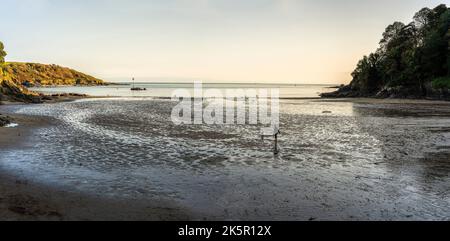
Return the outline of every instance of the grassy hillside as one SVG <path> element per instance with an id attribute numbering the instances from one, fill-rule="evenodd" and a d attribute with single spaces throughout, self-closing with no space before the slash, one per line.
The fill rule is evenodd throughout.
<path id="1" fill-rule="evenodd" d="M 9 80 L 18 85 L 31 86 L 45 86 L 68 85 L 101 85 L 105 83 L 101 80 L 96 78 L 68 68 L 55 65 L 50 65 L 31 63 L 24 63 L 8 62 L 3 65 L 3 73 L 4 79 Z"/>
<path id="2" fill-rule="evenodd" d="M 11 80 L 10 76 L 6 77 L 6 75 L 3 70 L 1 63 L 0 65 L 0 103 L 1 105 L 1 101 L 10 101 L 33 102 L 39 102 L 39 96 L 35 93 L 29 91 L 21 85 L 16 83 Z"/>
<path id="3" fill-rule="evenodd" d="M 30 63 L 5 62 L 5 58 L 7 55 L 2 42 L 0 40 L 0 105 L 2 101 L 16 101 L 36 103 L 41 103 L 43 98 L 49 98 L 29 90 L 25 87 L 42 86 L 73 85 L 104 85 L 105 82 L 96 78 L 68 68 L 55 65 L 50 65 Z"/>
<path id="4" fill-rule="evenodd" d="M 19 63 L 12 62 L 0 64 L 0 101 L 16 101 L 36 103 L 40 103 L 42 100 L 42 96 L 27 89 L 26 87 L 39 86 L 73 85 L 104 85 L 105 82 L 96 78 L 71 69 L 55 65 L 50 65 L 31 63 Z"/>

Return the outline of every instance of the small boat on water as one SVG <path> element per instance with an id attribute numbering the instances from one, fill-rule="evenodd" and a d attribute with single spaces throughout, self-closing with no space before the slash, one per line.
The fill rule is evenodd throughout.
<path id="1" fill-rule="evenodd" d="M 130 89 L 133 91 L 145 91 L 148 89 L 144 88 L 134 87 Z"/>
<path id="2" fill-rule="evenodd" d="M 134 77 L 132 78 L 133 84 L 131 90 L 132 91 L 145 91 L 148 89 L 144 88 L 136 87 L 135 84 L 135 79 Z"/>

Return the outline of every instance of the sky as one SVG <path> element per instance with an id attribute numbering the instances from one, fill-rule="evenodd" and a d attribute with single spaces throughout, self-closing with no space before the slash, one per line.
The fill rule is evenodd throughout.
<path id="1" fill-rule="evenodd" d="M 441 3 L 450 4 L 450 0 L 238 0 L 20 0 L 0 0 L 2 11 L 0 38 L 8 52 L 7 61 L 50 63 L 70 67 L 106 80 L 125 81 L 134 76 L 141 81 L 185 81 L 202 80 L 206 82 L 285 83 L 310 84 L 341 84 L 350 82 L 352 71 L 361 57 L 374 51 L 386 26 L 396 21 L 410 22 L 414 14 L 423 7 L 434 7 Z"/>

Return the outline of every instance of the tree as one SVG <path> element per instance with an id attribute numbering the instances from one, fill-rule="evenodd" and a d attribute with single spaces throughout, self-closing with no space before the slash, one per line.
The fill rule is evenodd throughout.
<path id="1" fill-rule="evenodd" d="M 413 71 L 415 49 L 418 44 L 417 31 L 415 25 L 411 24 L 406 25 L 400 22 L 396 22 L 393 24 L 388 26 L 383 34 L 383 38 L 380 42 L 380 49 L 376 52 L 379 52 L 383 60 L 380 64 L 385 82 L 387 82 L 391 85 L 402 85 L 406 84 L 410 85 L 414 85 L 414 69 Z"/>
<path id="2" fill-rule="evenodd" d="M 2 42 L 0 40 L 0 64 L 5 62 L 5 59 L 4 59 L 7 54 L 4 50 L 4 46 Z"/>
<path id="3" fill-rule="evenodd" d="M 352 87 L 359 89 L 362 93 L 366 94 L 370 94 L 382 85 L 382 79 L 380 73 L 380 61 L 381 59 L 379 53 L 373 53 L 368 56 L 364 56 L 362 60 L 360 60 L 355 70 L 352 74 L 354 81 L 358 85 Z"/>
<path id="4" fill-rule="evenodd" d="M 405 26 L 405 24 L 401 22 L 394 22 L 394 23 L 388 26 L 383 34 L 383 37 L 380 42 L 380 47 L 385 51 L 386 51 L 390 44 L 396 40 L 400 34 L 400 33 Z"/>
<path id="5" fill-rule="evenodd" d="M 415 14 L 414 18 L 414 23 L 417 28 L 421 28 L 428 25 L 432 14 L 433 13 L 431 9 L 427 8 L 424 8 Z"/>
<path id="6" fill-rule="evenodd" d="M 428 24 L 422 27 L 421 32 L 422 43 L 418 50 L 418 55 L 419 63 L 426 79 L 430 80 L 434 78 L 441 77 L 448 74 L 448 69 L 447 64 L 449 43 L 448 34 L 450 27 L 450 11 L 444 5 L 440 5 L 433 9 L 428 15 Z"/>
<path id="7" fill-rule="evenodd" d="M 447 75 L 450 76 L 450 28 L 449 28 L 447 33 L 446 36 L 448 49 L 447 52 Z"/>
<path id="8" fill-rule="evenodd" d="M 432 9 L 424 8 L 416 13 L 412 22 L 408 24 L 399 22 L 395 22 L 387 27 L 380 41 L 380 46 L 375 53 L 364 57 L 358 64 L 355 70 L 352 74 L 353 80 L 351 84 L 352 88 L 356 89 L 365 94 L 369 93 L 373 94 L 380 90 L 385 86 L 401 87 L 405 89 L 426 95 L 426 83 L 439 79 L 450 79 L 450 10 L 446 5 L 442 4 Z"/>

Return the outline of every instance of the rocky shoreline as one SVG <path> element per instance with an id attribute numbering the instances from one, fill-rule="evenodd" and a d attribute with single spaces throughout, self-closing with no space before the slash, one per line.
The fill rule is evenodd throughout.
<path id="1" fill-rule="evenodd" d="M 62 94 L 57 94 L 47 95 L 30 91 L 24 87 L 18 85 L 11 81 L 4 80 L 0 82 L 0 102 L 4 101 L 9 102 L 17 102 L 38 104 L 50 101 L 50 102 L 54 102 L 58 99 L 65 98 L 80 98 L 87 97 L 87 95 L 77 94 L 72 93 Z"/>
<path id="2" fill-rule="evenodd" d="M 7 125 L 11 123 L 10 117 L 8 116 L 3 116 L 1 113 L 0 116 L 0 127 L 6 126 Z"/>
<path id="3" fill-rule="evenodd" d="M 450 89 L 437 89 L 432 87 L 431 83 L 428 83 L 422 90 L 418 90 L 415 88 L 409 88 L 401 86 L 395 87 L 384 87 L 381 89 L 375 91 L 367 92 L 362 91 L 356 88 L 351 85 L 340 86 L 337 91 L 326 93 L 322 93 L 320 98 L 367 98 L 390 99 L 416 99 L 439 100 L 450 101 Z"/>
<path id="4" fill-rule="evenodd" d="M 80 94 L 70 93 L 58 94 L 46 95 L 42 94 L 38 94 L 30 96 L 25 95 L 22 93 L 18 95 L 12 96 L 5 96 L 0 93 L 0 106 L 6 104 L 32 104 L 53 103 L 64 102 L 77 100 L 78 99 L 88 98 L 91 96 Z M 0 128 L 10 124 L 14 121 L 14 118 L 9 115 L 4 115 L 0 112 Z M 27 98 L 22 98 L 25 96 Z"/>

